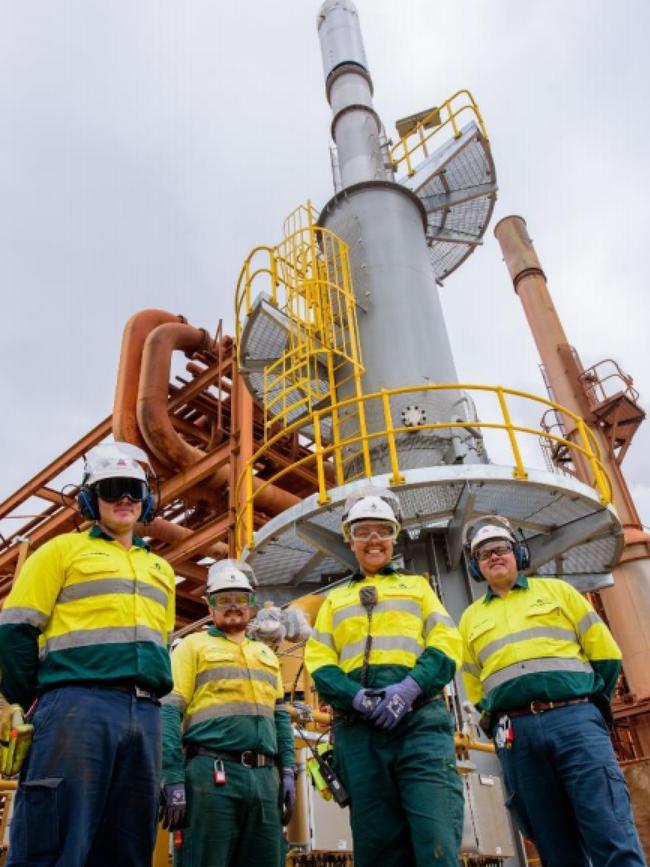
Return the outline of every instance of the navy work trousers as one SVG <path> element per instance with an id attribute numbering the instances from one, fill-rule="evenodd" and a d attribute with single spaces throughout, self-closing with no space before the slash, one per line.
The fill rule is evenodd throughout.
<path id="1" fill-rule="evenodd" d="M 48 691 L 39 701 L 34 716 L 34 741 L 20 781 L 11 828 L 10 848 L 7 867 L 150 867 L 155 840 L 161 758 L 160 710 L 156 703 L 117 690 L 101 687 L 68 686 Z"/>
<path id="2" fill-rule="evenodd" d="M 563 707 L 537 714 L 513 718 L 514 741 L 511 749 L 498 749 L 498 755 L 503 768 L 507 794 L 507 803 L 524 834 L 533 840 L 546 867 L 640 867 L 646 865 L 634 823 L 627 786 L 614 754 L 607 728 L 598 709 L 591 702 Z"/>

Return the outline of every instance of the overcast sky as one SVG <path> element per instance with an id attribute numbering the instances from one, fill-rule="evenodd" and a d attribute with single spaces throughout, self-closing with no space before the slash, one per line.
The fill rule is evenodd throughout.
<path id="1" fill-rule="evenodd" d="M 328 151 L 330 115 L 326 101 L 315 21 L 319 3 L 311 0 L 254 0 L 237 4 L 204 0 L 1 0 L 0 7 L 0 277 L 2 290 L 1 351 L 4 390 L 0 500 L 111 412 L 122 327 L 135 310 L 153 306 L 184 314 L 193 325 L 214 331 L 220 317 L 232 332 L 234 289 L 241 264 L 252 246 L 279 242 L 284 217 L 308 197 L 319 209 L 332 194 Z M 501 384 L 543 394 L 535 347 L 491 229 L 498 219 L 514 212 L 525 217 L 566 331 L 587 366 L 610 356 L 633 376 L 647 410 L 650 404 L 648 257 L 650 168 L 648 111 L 650 4 L 645 0 L 445 0 L 357 0 L 375 92 L 375 105 L 391 135 L 395 119 L 439 103 L 461 87 L 469 87 L 480 105 L 492 143 L 500 192 L 494 216 L 483 245 L 440 290 L 460 380 Z M 650 421 L 631 448 L 624 467 L 645 523 L 650 525 Z"/>

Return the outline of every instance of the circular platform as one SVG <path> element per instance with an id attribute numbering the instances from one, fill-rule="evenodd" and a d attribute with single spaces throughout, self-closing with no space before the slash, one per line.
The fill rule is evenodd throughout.
<path id="1" fill-rule="evenodd" d="M 457 566 L 462 556 L 462 529 L 466 521 L 483 514 L 499 514 L 510 519 L 514 527 L 521 530 L 531 548 L 531 573 L 562 577 L 582 591 L 598 589 L 612 584 L 611 570 L 621 554 L 623 543 L 621 524 L 613 507 L 602 505 L 594 489 L 570 477 L 540 470 L 530 470 L 528 480 L 514 480 L 511 466 L 468 465 L 421 468 L 405 471 L 405 484 L 390 487 L 400 498 L 404 515 L 404 528 L 414 539 L 425 527 L 445 530 L 450 566 Z M 288 584 L 309 591 L 327 575 L 339 575 L 354 564 L 350 550 L 342 541 L 339 530 L 343 503 L 354 489 L 369 484 L 365 479 L 329 490 L 330 502 L 320 506 L 317 494 L 270 520 L 255 535 L 255 546 L 243 554 L 251 564 L 261 585 Z M 389 475 L 373 477 L 372 484 L 389 487 Z"/>

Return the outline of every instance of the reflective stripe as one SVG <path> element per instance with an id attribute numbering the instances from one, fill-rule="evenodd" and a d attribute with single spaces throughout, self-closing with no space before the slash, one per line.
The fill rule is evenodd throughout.
<path id="1" fill-rule="evenodd" d="M 119 578 L 107 578 L 82 582 L 65 587 L 61 591 L 57 599 L 57 603 L 64 603 L 94 596 L 113 594 L 139 595 L 151 599 L 164 607 L 167 605 L 167 594 L 158 588 L 133 579 Z"/>
<path id="2" fill-rule="evenodd" d="M 424 648 L 422 644 L 413 639 L 403 636 L 373 636 L 371 653 L 378 650 L 401 650 L 419 656 Z M 340 656 L 340 662 L 343 662 L 356 656 L 363 653 L 367 639 L 363 639 L 346 645 L 342 650 Z"/>
<path id="3" fill-rule="evenodd" d="M 455 628 L 455 624 L 453 620 L 450 616 L 437 612 L 432 612 L 426 619 L 424 627 L 424 633 L 425 637 L 428 637 L 430 632 L 438 625 L 441 624 Z"/>
<path id="4" fill-rule="evenodd" d="M 462 666 L 462 670 L 478 678 L 479 678 L 481 673 L 481 669 L 477 666 L 473 664 L 469 663 L 464 663 Z"/>
<path id="5" fill-rule="evenodd" d="M 248 702 L 231 702 L 222 704 L 213 704 L 208 707 L 202 708 L 186 718 L 185 725 L 186 730 L 192 726 L 211 719 L 235 716 L 248 716 L 269 718 L 273 718 L 275 707 L 271 707 L 259 704 Z"/>
<path id="6" fill-rule="evenodd" d="M 335 652 L 335 648 L 333 636 L 329 633 L 322 632 L 315 629 L 311 636 L 311 639 L 321 643 L 329 648 Z"/>
<path id="7" fill-rule="evenodd" d="M 527 660 L 506 667 L 494 673 L 483 681 L 483 686 L 486 694 L 495 688 L 524 675 L 560 671 L 569 671 L 587 674 L 594 674 L 591 665 L 575 658 L 563 658 L 553 657 Z"/>
<path id="8" fill-rule="evenodd" d="M 373 609 L 373 616 L 384 613 L 403 612 L 409 613 L 421 619 L 422 617 L 422 610 L 420 605 L 415 600 L 405 599 L 391 599 L 381 601 L 376 604 Z M 335 629 L 345 620 L 352 617 L 367 617 L 367 610 L 361 604 L 353 604 L 335 612 L 332 619 L 333 629 Z"/>
<path id="9" fill-rule="evenodd" d="M 26 607 L 20 607 L 16 606 L 0 611 L 0 625 L 19 624 L 27 624 L 40 629 L 47 623 L 50 617 L 37 609 Z"/>
<path id="10" fill-rule="evenodd" d="M 183 714 L 188 705 L 188 703 L 184 700 L 182 696 L 173 692 L 161 698 L 161 705 L 168 705 L 177 708 Z"/>
<path id="11" fill-rule="evenodd" d="M 42 652 L 41 658 L 46 656 L 49 652 L 96 644 L 125 643 L 131 643 L 139 641 L 149 642 L 165 647 L 165 641 L 161 633 L 148 627 L 136 625 L 131 627 L 109 627 L 72 631 L 62 635 L 52 637 L 48 639 Z"/>
<path id="12" fill-rule="evenodd" d="M 592 625 L 603 622 L 599 615 L 594 611 L 585 615 L 577 624 L 577 631 L 579 636 L 583 636 Z"/>
<path id="13" fill-rule="evenodd" d="M 478 652 L 478 658 L 482 665 L 485 665 L 490 655 L 496 651 L 511 644 L 526 640 L 541 638 L 546 638 L 576 642 L 577 636 L 573 630 L 559 627 L 535 627 L 511 633 L 504 637 L 493 641 L 488 644 Z"/>
<path id="14" fill-rule="evenodd" d="M 290 704 L 284 701 L 284 699 L 277 699 L 275 707 L 275 712 L 281 712 L 290 713 Z"/>
<path id="15" fill-rule="evenodd" d="M 274 687 L 277 685 L 277 674 L 261 670 L 223 666 L 209 669 L 199 672 L 196 678 L 196 688 L 210 681 L 223 679 L 252 680 L 262 681 L 268 683 Z"/>

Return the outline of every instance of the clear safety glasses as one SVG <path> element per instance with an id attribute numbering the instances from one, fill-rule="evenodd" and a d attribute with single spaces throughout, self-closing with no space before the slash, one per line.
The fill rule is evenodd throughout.
<path id="1" fill-rule="evenodd" d="M 94 488 L 99 498 L 107 502 L 116 502 L 126 497 L 133 502 L 141 502 L 145 500 L 148 494 L 148 487 L 145 481 L 139 479 L 123 477 L 113 477 L 100 480 L 94 484 Z"/>
<path id="2" fill-rule="evenodd" d="M 501 545 L 495 546 L 488 548 L 482 548 L 477 552 L 476 557 L 479 562 L 483 562 L 488 560 L 493 556 L 501 557 L 513 553 L 513 546 L 508 544 L 503 544 Z"/>
<path id="3" fill-rule="evenodd" d="M 353 540 L 358 541 L 368 541 L 372 538 L 375 537 L 381 541 L 395 541 L 397 537 L 397 529 L 395 525 L 388 522 L 376 523 L 371 524 L 357 523 L 352 524 L 350 528 L 350 535 Z"/>
<path id="4" fill-rule="evenodd" d="M 211 608 L 215 608 L 219 610 L 226 610 L 231 607 L 246 608 L 254 604 L 254 597 L 250 594 L 245 592 L 237 593 L 208 593 L 207 596 L 208 603 Z"/>

